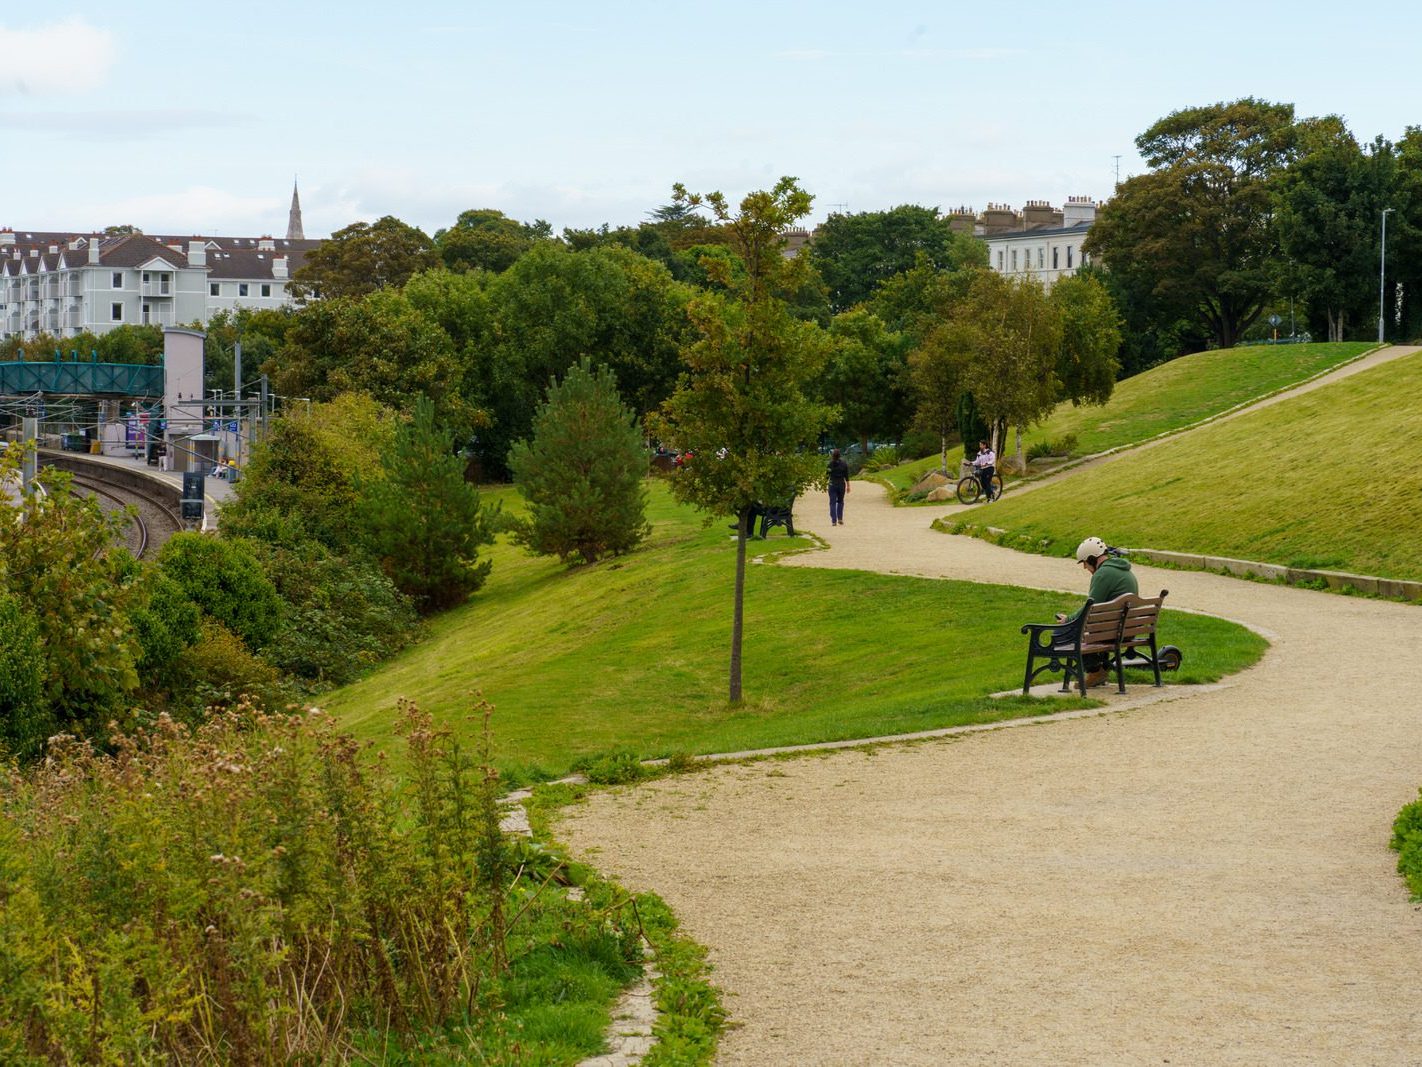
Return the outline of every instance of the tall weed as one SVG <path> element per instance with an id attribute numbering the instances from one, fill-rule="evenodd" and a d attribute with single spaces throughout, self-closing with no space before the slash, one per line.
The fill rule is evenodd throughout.
<path id="1" fill-rule="evenodd" d="M 509 931 L 519 918 L 522 956 L 549 951 L 534 931 L 593 946 L 586 955 L 611 961 L 599 971 L 606 997 L 631 973 L 623 928 L 565 913 L 544 877 L 516 879 L 512 852 L 497 828 L 496 775 L 414 705 L 402 707 L 402 730 L 409 748 L 408 787 L 319 713 L 275 717 L 241 705 L 191 729 L 163 717 L 149 730 L 113 738 L 111 756 L 75 738 L 55 738 L 43 765 L 22 773 L 12 768 L 0 782 L 0 1062 L 182 1062 L 244 1064 L 341 1061 L 366 1054 L 371 1033 L 391 1042 L 490 1042 L 480 1060 L 518 1059 L 527 1048 L 494 1032 L 517 1009 L 515 979 L 522 961 L 510 962 Z"/>

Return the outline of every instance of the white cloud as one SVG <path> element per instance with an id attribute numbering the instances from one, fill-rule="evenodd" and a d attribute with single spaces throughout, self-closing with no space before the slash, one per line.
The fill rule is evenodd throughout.
<path id="1" fill-rule="evenodd" d="M 6 57 L 0 71 L 0 97 L 12 95 L 42 95 L 85 92 L 103 84 L 115 59 L 116 49 L 112 34 L 75 17 L 23 30 L 0 24 L 0 56 Z"/>

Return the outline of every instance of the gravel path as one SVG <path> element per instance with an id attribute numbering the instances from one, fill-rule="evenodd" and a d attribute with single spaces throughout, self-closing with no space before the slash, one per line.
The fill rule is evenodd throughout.
<path id="1" fill-rule="evenodd" d="M 1386 844 L 1394 814 L 1422 785 L 1422 608 L 1138 566 L 1142 591 L 1170 588 L 1169 604 L 1235 618 L 1266 632 L 1276 643 L 1262 662 L 1223 687 L 1123 713 L 875 750 L 727 768 L 599 794 L 567 814 L 558 831 L 577 851 L 633 888 L 657 890 L 710 952 L 736 1027 L 723 1038 L 720 1064 L 1422 1064 L 1422 910 L 1410 904 Z M 829 528 L 824 497 L 807 496 L 796 522 L 827 539 L 830 550 L 793 557 L 788 564 L 994 581 L 1084 593 L 1084 577 L 1068 561 L 1029 556 L 926 528 L 943 509 L 893 509 L 874 485 L 854 483 L 844 527 Z"/>

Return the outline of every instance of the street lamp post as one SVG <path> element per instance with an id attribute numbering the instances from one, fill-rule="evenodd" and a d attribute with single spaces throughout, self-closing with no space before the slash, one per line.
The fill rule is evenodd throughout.
<path id="1" fill-rule="evenodd" d="M 1384 339 L 1385 313 L 1385 259 L 1386 237 L 1386 223 L 1387 215 L 1393 212 L 1393 208 L 1386 208 L 1381 211 L 1380 285 L 1380 301 L 1378 325 L 1378 342 L 1382 343 Z"/>

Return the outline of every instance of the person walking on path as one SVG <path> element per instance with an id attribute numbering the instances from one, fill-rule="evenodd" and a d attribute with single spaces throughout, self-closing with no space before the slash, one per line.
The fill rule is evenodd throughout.
<path id="1" fill-rule="evenodd" d="M 992 501 L 992 480 L 995 473 L 995 467 L 996 457 L 995 453 L 986 441 L 980 441 L 977 455 L 973 461 L 973 468 L 982 488 L 982 501 L 987 502 Z"/>
<path id="2" fill-rule="evenodd" d="M 1077 562 L 1091 574 L 1088 596 L 1093 603 L 1104 603 L 1127 593 L 1138 594 L 1138 583 L 1129 561 L 1112 549 L 1099 537 L 1091 536 L 1081 541 L 1076 553 Z M 1103 653 L 1084 655 L 1082 667 L 1086 672 L 1086 686 L 1094 686 L 1104 681 L 1108 673 L 1107 656 Z M 1085 609 L 1085 604 L 1070 616 L 1060 613 L 1055 617 L 1064 628 L 1075 623 Z"/>
<path id="3" fill-rule="evenodd" d="M 849 471 L 847 463 L 841 456 L 840 450 L 836 448 L 832 450 L 827 472 L 831 525 L 844 525 L 844 505 L 845 497 L 849 490 Z"/>

